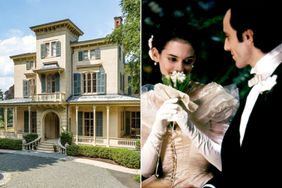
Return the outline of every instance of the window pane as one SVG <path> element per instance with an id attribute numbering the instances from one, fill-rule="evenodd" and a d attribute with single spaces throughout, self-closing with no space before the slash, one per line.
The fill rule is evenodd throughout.
<path id="1" fill-rule="evenodd" d="M 52 42 L 51 45 L 51 56 L 56 56 L 56 42 Z"/>
<path id="2" fill-rule="evenodd" d="M 96 77 L 96 73 L 93 73 L 92 76 L 92 85 L 93 93 L 96 93 L 97 91 L 96 87 L 97 85 L 96 81 L 97 83 Z"/>

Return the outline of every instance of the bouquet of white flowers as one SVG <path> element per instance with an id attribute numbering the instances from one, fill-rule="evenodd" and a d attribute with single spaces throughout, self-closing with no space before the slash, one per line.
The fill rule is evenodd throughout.
<path id="1" fill-rule="evenodd" d="M 190 74 L 185 75 L 183 72 L 172 71 L 174 72 L 170 75 L 167 75 L 162 77 L 163 84 L 170 86 L 182 92 L 186 92 L 189 85 L 191 80 L 190 79 Z"/>
<path id="2" fill-rule="evenodd" d="M 180 91 L 185 93 L 186 92 L 191 80 L 190 79 L 190 74 L 185 75 L 183 72 L 172 71 L 174 72 L 170 75 L 167 75 L 162 77 L 163 84 L 170 86 Z M 175 122 L 170 122 L 168 126 L 168 128 L 172 128 L 173 130 Z"/>

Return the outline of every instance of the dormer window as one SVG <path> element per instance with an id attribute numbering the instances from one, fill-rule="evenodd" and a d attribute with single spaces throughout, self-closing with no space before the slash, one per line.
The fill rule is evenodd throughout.
<path id="1" fill-rule="evenodd" d="M 48 42 L 41 44 L 41 58 L 43 59 L 47 57 L 57 57 L 61 56 L 61 45 L 60 41 L 50 41 L 52 42 Z"/>
<path id="2" fill-rule="evenodd" d="M 33 61 L 27 61 L 26 64 L 26 70 L 28 70 L 32 69 L 33 65 Z"/>

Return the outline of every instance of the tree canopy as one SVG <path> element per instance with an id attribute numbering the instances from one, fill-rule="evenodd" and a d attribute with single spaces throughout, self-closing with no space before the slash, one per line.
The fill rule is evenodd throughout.
<path id="1" fill-rule="evenodd" d="M 140 30 L 141 32 L 140 25 L 140 0 L 121 0 L 120 5 L 122 9 L 122 13 L 123 23 L 120 27 L 116 28 L 111 34 L 107 36 L 111 41 L 116 42 L 122 46 L 125 54 L 126 64 L 126 71 L 131 77 L 129 85 L 130 85 L 132 89 L 134 94 L 139 94 L 140 84 Z"/>

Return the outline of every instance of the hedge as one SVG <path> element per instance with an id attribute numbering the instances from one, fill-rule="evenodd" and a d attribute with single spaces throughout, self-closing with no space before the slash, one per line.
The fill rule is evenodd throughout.
<path id="1" fill-rule="evenodd" d="M 0 148 L 3 149 L 21 150 L 22 150 L 22 140 L 20 139 L 12 139 L 4 138 L 0 138 Z"/>
<path id="2" fill-rule="evenodd" d="M 67 155 L 74 156 L 83 156 L 92 158 L 96 158 L 109 159 L 114 161 L 118 164 L 129 168 L 139 169 L 140 167 L 140 151 L 126 149 L 124 148 L 114 148 L 102 147 L 94 146 L 82 145 L 78 145 L 72 144 L 74 145 L 69 145 L 67 148 Z"/>

